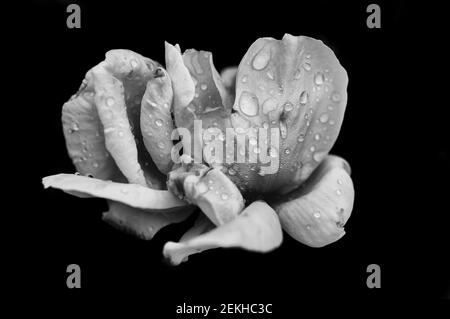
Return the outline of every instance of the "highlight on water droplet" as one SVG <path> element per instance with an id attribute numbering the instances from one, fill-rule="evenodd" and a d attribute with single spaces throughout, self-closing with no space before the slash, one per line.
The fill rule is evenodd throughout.
<path id="1" fill-rule="evenodd" d="M 320 212 L 319 211 L 315 211 L 317 212 L 314 212 L 313 216 L 316 218 L 320 218 L 321 216 Z"/>
<path id="2" fill-rule="evenodd" d="M 315 75 L 314 77 L 314 81 L 316 85 L 322 85 L 324 82 L 324 76 L 322 72 L 318 71 Z"/>
<path id="3" fill-rule="evenodd" d="M 268 64 L 270 60 L 271 56 L 270 55 L 270 50 L 267 48 L 262 48 L 256 55 L 253 59 L 252 65 L 255 70 L 261 70 L 265 68 Z"/>
<path id="4" fill-rule="evenodd" d="M 165 143 L 162 141 L 160 141 L 156 144 L 159 146 L 157 147 L 161 149 L 165 148 Z"/>
<path id="5" fill-rule="evenodd" d="M 227 200 L 229 198 L 228 194 L 224 193 L 221 194 L 221 199 L 223 200 Z"/>
<path id="6" fill-rule="evenodd" d="M 258 114 L 259 106 L 258 100 L 256 96 L 250 92 L 244 91 L 242 93 L 240 97 L 239 104 L 241 110 L 245 115 L 250 116 L 255 116 Z"/>
<path id="7" fill-rule="evenodd" d="M 138 62 L 134 59 L 133 58 L 130 62 L 131 67 L 134 69 L 138 66 Z"/>
<path id="8" fill-rule="evenodd" d="M 291 149 L 290 148 L 286 148 L 284 152 L 287 156 L 289 154 L 291 153 Z"/>
<path id="9" fill-rule="evenodd" d="M 320 140 L 320 136 L 321 138 L 320 133 L 319 135 L 318 133 L 314 135 L 314 138 L 316 141 Z"/>
<path id="10" fill-rule="evenodd" d="M 246 83 L 248 79 L 247 75 L 244 75 L 241 79 L 242 83 Z"/>
<path id="11" fill-rule="evenodd" d="M 304 62 L 303 67 L 306 71 L 310 71 L 311 69 L 311 64 L 308 62 Z"/>
<path id="12" fill-rule="evenodd" d="M 326 123 L 328 121 L 329 117 L 327 113 L 323 113 L 319 118 L 319 121 L 322 123 Z"/>
<path id="13" fill-rule="evenodd" d="M 341 195 L 342 193 L 343 192 L 339 189 L 337 189 L 336 192 L 337 195 Z"/>
<path id="14" fill-rule="evenodd" d="M 236 172 L 233 168 L 229 168 L 228 170 L 228 174 L 233 176 L 237 173 Z"/>
<path id="15" fill-rule="evenodd" d="M 111 107 L 112 106 L 115 104 L 115 99 L 112 97 L 108 97 L 106 100 L 106 102 L 107 106 Z"/>
<path id="16" fill-rule="evenodd" d="M 118 131 L 118 136 L 121 137 L 125 136 L 124 135 L 124 132 L 121 130 Z"/>
<path id="17" fill-rule="evenodd" d="M 304 140 L 304 134 L 300 134 L 298 137 L 297 141 L 299 142 L 303 142 Z"/>
<path id="18" fill-rule="evenodd" d="M 294 106 L 293 105 L 291 102 L 286 102 L 284 105 L 284 109 L 287 113 L 288 112 L 292 111 Z"/>
<path id="19" fill-rule="evenodd" d="M 207 89 L 207 85 L 205 84 L 201 84 L 200 86 L 201 90 L 206 90 Z"/>
<path id="20" fill-rule="evenodd" d="M 308 101 L 308 95 L 307 91 L 304 91 L 300 94 L 299 101 L 301 105 L 305 105 Z"/>
<path id="21" fill-rule="evenodd" d="M 163 121 L 161 119 L 157 119 L 155 122 L 156 125 L 160 127 L 163 125 Z"/>
<path id="22" fill-rule="evenodd" d="M 267 114 L 272 111 L 276 109 L 278 104 L 276 98 L 272 97 L 273 98 L 269 98 L 265 101 L 264 102 L 262 106 L 263 112 L 265 114 Z"/>

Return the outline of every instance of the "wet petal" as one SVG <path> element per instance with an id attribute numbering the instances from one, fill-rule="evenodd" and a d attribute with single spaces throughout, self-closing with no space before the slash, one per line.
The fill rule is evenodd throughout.
<path id="1" fill-rule="evenodd" d="M 322 247 L 338 240 L 345 234 L 344 226 L 352 211 L 354 199 L 354 190 L 352 181 L 349 175 L 349 167 L 347 161 L 335 156 L 327 156 L 316 170 L 300 188 L 285 196 L 284 201 L 273 205 L 279 216 L 282 227 L 287 233 L 297 240 L 309 246 L 316 247 Z"/>
<path id="2" fill-rule="evenodd" d="M 188 164 L 170 172 L 168 179 L 168 184 L 169 188 L 174 194 L 178 194 L 187 201 L 198 206 L 207 217 L 216 225 L 221 225 L 229 222 L 235 218 L 242 210 L 244 206 L 244 201 L 242 195 L 233 183 L 221 170 L 216 168 L 210 169 L 203 165 L 199 164 Z"/>
<path id="3" fill-rule="evenodd" d="M 236 99 L 233 107 L 237 114 L 248 122 L 249 127 L 279 130 L 279 137 L 276 153 L 279 163 L 279 169 L 274 173 L 267 173 L 261 164 L 256 165 L 255 172 L 262 170 L 262 174 L 250 174 L 245 167 L 241 167 L 234 180 L 241 187 L 247 180 L 249 190 L 256 192 L 277 192 L 286 193 L 300 185 L 310 175 L 332 147 L 338 135 L 342 122 L 347 100 L 346 92 L 348 80 L 346 72 L 332 51 L 321 41 L 302 36 L 296 37 L 286 34 L 281 41 L 270 38 L 259 38 L 249 49 L 240 64 L 236 80 Z"/>
<path id="4" fill-rule="evenodd" d="M 194 209 L 192 206 L 181 207 L 177 207 L 158 213 L 150 212 L 142 209 L 134 208 L 119 202 L 112 201 L 108 201 L 109 210 L 103 214 L 103 219 L 114 226 L 131 233 L 143 239 L 150 240 L 162 228 L 173 223 L 178 223 L 184 220 L 190 216 Z"/>
<path id="5" fill-rule="evenodd" d="M 158 76 L 148 81 L 146 90 L 142 100 L 141 117 L 141 130 L 143 133 L 143 140 L 147 150 L 160 171 L 166 174 L 170 171 L 173 165 L 171 154 L 173 143 L 171 138 L 174 127 L 172 120 L 171 114 L 173 94 L 171 81 L 167 73 L 164 69 L 160 68 Z"/>
<path id="6" fill-rule="evenodd" d="M 94 92 L 82 90 L 82 91 L 73 96 L 70 100 L 63 105 L 62 114 L 62 118 L 63 130 L 69 155 L 73 162 L 78 172 L 83 175 L 91 175 L 100 179 L 110 179 L 116 181 L 123 181 L 124 178 L 105 146 L 103 127 L 98 116 L 94 101 Z"/>
<path id="7" fill-rule="evenodd" d="M 238 68 L 236 67 L 229 67 L 221 71 L 221 76 L 223 84 L 228 91 L 234 95 L 236 84 L 236 79 Z"/>
<path id="8" fill-rule="evenodd" d="M 253 251 L 262 252 L 267 252 L 273 250 L 281 244 L 282 240 L 282 230 L 277 216 L 274 210 L 264 202 L 260 201 L 256 201 L 247 207 L 237 218 L 206 233 L 178 243 L 172 242 L 168 242 L 164 247 L 164 255 L 170 259 L 173 264 L 177 265 L 186 260 L 189 255 L 200 252 L 204 250 L 222 247 L 238 247 Z"/>
<path id="9" fill-rule="evenodd" d="M 174 94 L 174 106 L 176 112 L 176 108 L 184 108 L 191 102 L 194 97 L 195 91 L 195 86 L 190 75 L 188 70 L 184 64 L 183 59 L 180 52 L 177 48 L 170 44 L 166 42 L 165 45 L 165 53 L 166 69 L 169 74 L 172 81 L 173 90 Z"/>
<path id="10" fill-rule="evenodd" d="M 88 177 L 69 174 L 59 174 L 46 177 L 42 180 L 45 189 L 49 187 L 60 189 L 70 194 L 80 197 L 96 197 L 103 198 L 115 201 L 137 208 L 162 212 L 161 210 L 170 209 L 174 207 L 184 206 L 188 204 L 175 196 L 170 191 L 162 190 L 157 190 L 136 184 L 127 184 L 110 182 Z"/>

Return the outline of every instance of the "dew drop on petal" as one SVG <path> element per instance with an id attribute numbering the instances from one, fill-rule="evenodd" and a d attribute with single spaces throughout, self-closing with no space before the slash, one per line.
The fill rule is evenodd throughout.
<path id="1" fill-rule="evenodd" d="M 315 74 L 314 81 L 316 85 L 322 85 L 324 82 L 324 78 L 323 73 L 319 71 Z"/>
<path id="2" fill-rule="evenodd" d="M 247 75 L 244 75 L 241 79 L 242 83 L 246 83 L 248 79 Z"/>
<path id="3" fill-rule="evenodd" d="M 301 133 L 298 137 L 297 141 L 299 142 L 303 142 L 304 140 L 304 135 L 302 134 Z"/>
<path id="4" fill-rule="evenodd" d="M 272 72 L 271 71 L 267 71 L 267 73 L 266 74 L 269 79 L 274 80 L 274 76 Z"/>
<path id="5" fill-rule="evenodd" d="M 71 129 L 74 133 L 75 132 L 79 130 L 79 126 L 78 124 L 74 122 L 75 123 L 72 123 Z"/>
<path id="6" fill-rule="evenodd" d="M 313 159 L 317 162 L 321 162 L 324 157 L 325 157 L 326 153 L 324 152 L 316 152 L 315 154 L 314 152 Z"/>
<path id="7" fill-rule="evenodd" d="M 197 189 L 197 191 L 201 194 L 205 193 L 209 190 L 208 189 L 207 185 L 203 183 L 199 183 Z"/>
<path id="8" fill-rule="evenodd" d="M 309 62 L 305 62 L 303 65 L 303 67 L 306 71 L 310 71 L 311 69 L 311 64 Z"/>
<path id="9" fill-rule="evenodd" d="M 250 93 L 246 91 L 245 91 L 241 94 L 239 102 L 240 108 L 243 113 L 248 116 L 254 116 L 258 114 L 259 106 L 257 97 Z"/>
<path id="10" fill-rule="evenodd" d="M 326 123 L 328 121 L 329 117 L 327 113 L 323 113 L 319 118 L 319 121 L 322 123 Z"/>
<path id="11" fill-rule="evenodd" d="M 138 66 L 138 62 L 136 60 L 132 59 L 130 62 L 131 67 L 134 69 Z"/>
<path id="12" fill-rule="evenodd" d="M 123 137 L 124 136 L 124 132 L 120 130 L 119 132 L 118 130 L 118 135 L 119 137 Z"/>
<path id="13" fill-rule="evenodd" d="M 115 104 L 115 99 L 112 97 L 108 97 L 106 100 L 106 102 L 107 106 L 111 107 L 112 106 Z"/>
<path id="14" fill-rule="evenodd" d="M 286 148 L 284 152 L 286 155 L 290 154 L 291 152 L 290 148 Z"/>
<path id="15" fill-rule="evenodd" d="M 336 192 L 337 195 L 341 195 L 342 193 L 343 192 L 339 189 L 337 189 Z"/>
<path id="16" fill-rule="evenodd" d="M 314 152 L 315 150 L 315 146 L 311 146 L 310 149 L 311 152 Z"/>
<path id="17" fill-rule="evenodd" d="M 301 75 L 301 70 L 299 69 L 297 69 L 294 74 L 294 79 L 296 80 L 300 79 Z"/>
<path id="18" fill-rule="evenodd" d="M 339 185 L 343 185 L 341 184 L 343 183 L 341 179 L 338 179 L 337 182 Z"/>
<path id="19" fill-rule="evenodd" d="M 221 194 L 221 199 L 223 200 L 227 200 L 229 198 L 228 194 L 224 193 Z"/>
<path id="20" fill-rule="evenodd" d="M 200 88 L 202 89 L 200 90 L 206 90 L 207 89 L 207 85 L 205 84 L 201 84 Z"/>
<path id="21" fill-rule="evenodd" d="M 278 104 L 276 98 L 269 98 L 263 103 L 262 107 L 264 115 L 265 114 L 267 114 L 272 111 L 276 109 Z"/>
<path id="22" fill-rule="evenodd" d="M 314 138 L 316 141 L 320 140 L 320 134 L 315 134 Z"/>
<path id="23" fill-rule="evenodd" d="M 162 141 L 161 141 L 157 143 L 158 147 L 158 148 L 163 149 L 165 148 L 165 143 Z"/>
<path id="24" fill-rule="evenodd" d="M 279 126 L 280 130 L 281 138 L 283 138 L 283 139 L 287 137 L 287 126 L 285 122 L 284 121 L 280 121 L 280 125 Z"/>
<path id="25" fill-rule="evenodd" d="M 321 216 L 320 212 L 316 211 L 317 212 L 314 212 L 313 216 L 316 218 L 320 218 Z"/>
<path id="26" fill-rule="evenodd" d="M 330 125 L 334 125 L 335 124 L 334 120 L 330 120 L 329 123 Z"/>
<path id="27" fill-rule="evenodd" d="M 98 168 L 99 164 L 97 162 L 93 162 L 93 164 L 92 164 L 94 168 Z"/>
<path id="28" fill-rule="evenodd" d="M 265 68 L 268 64 L 270 60 L 270 51 L 266 49 L 263 48 L 263 49 L 259 51 L 256 55 L 253 60 L 252 65 L 255 70 L 261 70 Z"/>
<path id="29" fill-rule="evenodd" d="M 249 140 L 249 144 L 252 145 L 256 145 L 257 143 L 257 139 L 254 137 L 250 137 Z"/>
<path id="30" fill-rule="evenodd" d="M 228 170 L 228 174 L 233 176 L 237 173 L 236 172 L 233 168 L 229 168 Z"/>
<path id="31" fill-rule="evenodd" d="M 293 110 L 293 104 L 290 102 L 286 102 L 284 105 L 284 110 L 287 112 L 289 112 Z"/>
<path id="32" fill-rule="evenodd" d="M 336 92 L 332 94 L 331 97 L 332 101 L 335 102 L 339 102 L 341 98 L 340 94 Z"/>
<path id="33" fill-rule="evenodd" d="M 163 125 L 163 121 L 161 119 L 157 119 L 155 122 L 155 124 L 159 127 L 161 127 Z"/>
<path id="34" fill-rule="evenodd" d="M 301 105 L 305 105 L 308 101 L 308 93 L 305 91 L 304 91 L 300 94 L 299 101 Z"/>

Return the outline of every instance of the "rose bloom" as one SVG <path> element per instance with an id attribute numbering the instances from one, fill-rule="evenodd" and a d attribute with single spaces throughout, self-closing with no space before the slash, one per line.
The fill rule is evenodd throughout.
<path id="1" fill-rule="evenodd" d="M 342 123 L 347 100 L 347 75 L 331 49 L 320 41 L 303 36 L 295 37 L 286 33 L 282 40 L 262 38 L 253 43 L 237 68 L 228 68 L 219 75 L 214 66 L 211 52 L 190 49 L 182 53 L 178 45 L 165 44 L 165 68 L 156 62 L 129 50 L 114 50 L 107 52 L 105 60 L 88 71 L 77 93 L 62 108 L 62 122 L 68 152 L 77 170 L 77 174 L 59 174 L 43 178 L 44 187 L 52 187 L 80 197 L 98 197 L 107 199 L 109 210 L 102 215 L 105 221 L 150 240 L 163 226 L 183 221 L 200 208 L 195 225 L 177 242 L 166 242 L 162 253 L 174 264 L 182 263 L 192 254 L 216 247 L 237 247 L 260 252 L 269 252 L 281 244 L 284 231 L 300 242 L 313 247 L 320 247 L 334 242 L 345 234 L 344 226 L 352 211 L 354 192 L 348 163 L 340 157 L 328 155 L 338 135 Z"/>

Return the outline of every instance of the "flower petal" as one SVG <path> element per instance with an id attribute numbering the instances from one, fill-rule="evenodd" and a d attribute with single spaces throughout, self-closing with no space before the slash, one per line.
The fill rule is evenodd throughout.
<path id="1" fill-rule="evenodd" d="M 347 161 L 335 156 L 327 156 L 316 170 L 300 188 L 285 196 L 284 201 L 273 205 L 279 216 L 282 227 L 287 233 L 297 240 L 309 246 L 316 247 L 322 247 L 338 240 L 345 234 L 344 226 L 352 211 L 354 199 L 354 190 L 352 181 L 349 175 L 349 167 Z"/>
<path id="2" fill-rule="evenodd" d="M 110 179 L 116 181 L 124 181 L 124 178 L 105 146 L 103 127 L 98 116 L 94 101 L 94 91 L 82 90 L 63 105 L 62 114 L 62 118 L 63 130 L 69 155 L 78 172 L 83 175 L 91 175 L 100 179 Z"/>
<path id="3" fill-rule="evenodd" d="M 198 206 L 207 217 L 216 225 L 227 223 L 234 219 L 242 210 L 244 206 L 244 201 L 242 195 L 233 183 L 221 170 L 216 168 L 210 169 L 204 165 L 191 163 L 182 166 L 170 172 L 168 178 L 168 188 L 175 194 L 181 195 L 182 198 Z"/>
<path id="4" fill-rule="evenodd" d="M 136 184 L 127 184 L 117 183 L 71 174 L 60 174 L 45 177 L 42 181 L 45 189 L 49 187 L 60 189 L 70 194 L 80 197 L 99 197 L 119 202 L 128 205 L 132 207 L 160 212 L 163 210 L 181 206 L 185 206 L 188 204 L 175 196 L 169 191 L 163 190 L 157 190 Z"/>
<path id="5" fill-rule="evenodd" d="M 171 135 L 174 128 L 171 115 L 173 94 L 171 81 L 167 73 L 164 69 L 160 68 L 158 76 L 148 81 L 147 86 L 142 102 L 140 125 L 143 133 L 143 140 L 146 148 L 159 170 L 166 174 L 170 171 L 173 165 L 171 154 L 173 146 Z"/>
<path id="6" fill-rule="evenodd" d="M 150 212 L 142 209 L 134 208 L 119 202 L 108 200 L 109 210 L 103 214 L 103 220 L 115 226 L 131 233 L 143 239 L 148 240 L 152 239 L 157 232 L 164 227 L 173 223 L 178 223 L 188 218 L 192 213 L 194 209 L 194 206 L 179 207 L 175 207 L 167 211 L 159 213 Z"/>
<path id="7" fill-rule="evenodd" d="M 250 205 L 234 220 L 226 224 L 220 226 L 202 235 L 177 243 L 173 242 L 169 242 L 165 244 L 163 252 L 165 256 L 169 258 L 173 264 L 177 265 L 186 260 L 189 255 L 208 249 L 223 247 L 238 247 L 253 251 L 262 252 L 267 252 L 273 250 L 281 244 L 282 240 L 282 230 L 277 216 L 274 210 L 264 202 L 260 201 L 256 201 Z"/>
<path id="8" fill-rule="evenodd" d="M 147 185 L 144 173 L 138 161 L 138 151 L 132 129 L 140 129 L 134 124 L 139 124 L 140 105 L 146 82 L 153 76 L 153 72 L 156 65 L 153 61 L 147 59 L 136 53 L 126 50 L 111 50 L 106 55 L 106 60 L 90 70 L 86 76 L 88 82 L 88 87 L 92 87 L 95 92 L 95 102 L 99 116 L 104 128 L 105 141 L 106 147 L 120 169 L 130 182 L 142 185 Z"/>
<path id="9" fill-rule="evenodd" d="M 273 151 L 279 161 L 279 168 L 275 173 L 266 171 L 262 164 L 254 170 L 263 174 L 251 174 L 242 166 L 235 178 L 238 185 L 248 183 L 250 191 L 287 193 L 300 185 L 308 177 L 330 150 L 338 135 L 342 122 L 347 100 L 346 92 L 348 80 L 346 71 L 340 64 L 332 50 L 321 41 L 302 36 L 296 37 L 286 34 L 281 41 L 270 38 L 262 38 L 253 43 L 240 63 L 236 83 L 236 97 L 233 109 L 237 112 L 232 116 L 240 118 L 231 122 L 242 126 L 241 122 L 247 122 L 248 127 L 272 129 L 278 130 L 280 134 L 279 144 Z"/>

